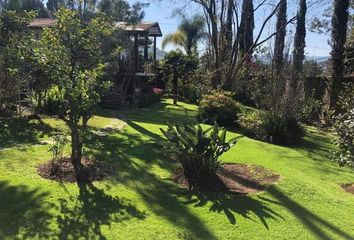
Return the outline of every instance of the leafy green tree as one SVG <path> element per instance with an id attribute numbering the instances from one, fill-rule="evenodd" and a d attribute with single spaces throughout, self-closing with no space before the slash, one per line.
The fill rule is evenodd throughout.
<path id="1" fill-rule="evenodd" d="M 47 8 L 46 8 L 41 0 L 22 0 L 21 9 L 21 10 L 26 11 L 36 11 L 37 13 L 37 17 L 42 18 L 46 18 L 50 17 L 50 14 Z"/>
<path id="2" fill-rule="evenodd" d="M 35 14 L 32 12 L 19 12 L 4 10 L 0 16 L 0 108 L 8 108 L 13 101 L 15 95 L 21 87 L 24 80 L 23 76 L 21 74 L 21 69 L 24 63 L 23 60 L 23 53 L 29 46 L 31 33 L 28 28 L 29 22 L 34 18 Z"/>
<path id="3" fill-rule="evenodd" d="M 196 53 L 198 41 L 202 39 L 205 35 L 204 32 L 205 22 L 203 17 L 199 15 L 195 15 L 190 19 L 184 17 L 178 27 L 177 32 L 165 36 L 162 43 L 163 50 L 167 46 L 165 45 L 172 43 L 183 48 L 185 52 L 189 55 Z"/>
<path id="4" fill-rule="evenodd" d="M 48 0 L 46 5 L 48 10 L 52 13 L 54 13 L 62 7 L 65 6 L 65 0 Z"/>
<path id="5" fill-rule="evenodd" d="M 174 104 L 178 105 L 177 104 L 177 100 L 179 95 L 183 95 L 182 89 L 188 88 L 188 83 L 187 81 L 192 74 L 193 71 L 197 68 L 198 62 L 195 56 L 191 55 L 186 55 L 182 53 L 184 52 L 178 51 L 172 51 L 166 54 L 164 58 L 161 62 L 159 68 L 159 75 L 164 78 L 166 82 L 172 82 L 172 92 L 174 100 Z"/>
<path id="6" fill-rule="evenodd" d="M 126 0 L 101 0 L 98 4 L 98 10 L 103 13 L 104 13 L 113 20 L 116 21 L 127 21 L 132 23 L 136 23 L 141 21 L 142 20 L 144 16 L 144 12 L 141 7 L 140 3 L 136 3 L 131 6 L 129 4 Z"/>
<path id="7" fill-rule="evenodd" d="M 61 9 L 56 13 L 57 23 L 54 27 L 45 29 L 39 46 L 36 50 L 38 60 L 57 80 L 56 84 L 64 97 L 64 101 L 61 111 L 60 116 L 66 123 L 70 129 L 71 135 L 71 158 L 77 177 L 77 181 L 85 181 L 87 176 L 84 171 L 81 162 L 83 151 L 83 147 L 88 120 L 92 117 L 95 107 L 100 101 L 102 91 L 109 87 L 109 83 L 101 79 L 104 70 L 101 58 L 102 40 L 104 37 L 110 34 L 111 28 L 103 18 L 99 16 L 92 19 L 88 22 L 81 19 L 77 11 Z"/>
<path id="8" fill-rule="evenodd" d="M 7 1 L 2 4 L 4 9 L 9 10 L 14 10 L 12 11 L 20 10 L 21 8 L 21 4 L 22 4 L 21 0 L 11 0 Z"/>
<path id="9" fill-rule="evenodd" d="M 343 112 L 334 117 L 334 124 L 333 124 L 335 132 L 335 144 L 338 150 L 334 154 L 334 160 L 339 162 L 340 166 L 348 165 L 354 167 L 354 84 L 352 83 L 345 86 L 345 89 L 339 97 L 338 104 Z"/>
<path id="10" fill-rule="evenodd" d="M 345 69 L 347 74 L 350 75 L 354 72 L 354 28 L 352 28 L 345 47 L 345 54 L 344 52 L 345 60 L 345 65 L 346 69 Z"/>

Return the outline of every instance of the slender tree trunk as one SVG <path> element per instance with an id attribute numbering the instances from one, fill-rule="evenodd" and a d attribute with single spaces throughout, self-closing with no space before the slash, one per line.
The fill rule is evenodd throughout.
<path id="1" fill-rule="evenodd" d="M 216 88 L 220 85 L 221 79 L 221 71 L 220 67 L 221 67 L 220 61 L 219 50 L 218 37 L 218 33 L 217 22 L 213 19 L 211 20 L 212 30 L 212 40 L 214 51 L 214 72 L 212 82 L 213 87 Z M 215 16 L 211 17 L 214 18 L 215 18 Z"/>
<path id="2" fill-rule="evenodd" d="M 173 104 L 176 105 L 177 105 L 178 91 L 178 76 L 176 66 L 174 66 L 173 75 Z"/>
<path id="3" fill-rule="evenodd" d="M 76 121 L 71 121 L 70 127 L 71 131 L 71 161 L 73 165 L 76 175 L 76 176 L 78 182 L 82 182 L 87 180 L 86 177 L 82 163 L 81 164 L 82 154 L 83 142 L 81 138 L 80 133 L 79 127 Z"/>

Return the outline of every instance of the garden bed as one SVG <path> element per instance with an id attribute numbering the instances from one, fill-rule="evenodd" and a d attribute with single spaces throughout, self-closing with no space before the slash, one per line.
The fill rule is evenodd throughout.
<path id="1" fill-rule="evenodd" d="M 37 171 L 40 176 L 46 179 L 62 182 L 77 182 L 75 171 L 70 159 L 71 158 L 63 158 L 58 160 L 53 160 L 40 165 L 37 167 Z M 83 158 L 81 162 L 84 167 L 84 171 L 88 174 L 88 179 L 90 182 L 95 181 L 100 181 L 109 176 L 113 175 L 114 172 L 113 167 L 103 162 L 95 161 L 85 158 Z"/>
<path id="2" fill-rule="evenodd" d="M 264 190 L 268 186 L 280 180 L 280 175 L 274 173 L 260 166 L 241 164 L 223 164 L 219 170 L 214 178 L 206 179 L 201 183 L 203 189 L 216 192 L 220 192 L 240 194 L 250 194 L 259 192 Z M 184 175 L 182 169 L 178 168 L 177 170 L 173 172 L 172 177 L 173 181 L 177 183 L 181 186 L 185 188 L 189 187 L 188 181 Z"/>

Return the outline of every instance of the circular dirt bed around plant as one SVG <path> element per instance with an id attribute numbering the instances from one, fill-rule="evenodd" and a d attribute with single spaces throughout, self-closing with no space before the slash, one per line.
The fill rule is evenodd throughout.
<path id="1" fill-rule="evenodd" d="M 220 192 L 242 194 L 249 194 L 259 192 L 264 190 L 268 186 L 276 182 L 280 179 L 280 175 L 274 173 L 260 166 L 251 165 L 243 164 L 223 164 L 217 172 L 216 176 L 213 178 L 204 180 L 201 184 L 203 189 L 216 192 Z M 189 185 L 187 180 L 185 177 L 181 168 L 178 168 L 172 175 L 172 179 L 177 183 L 183 187 L 188 189 Z"/>
<path id="2" fill-rule="evenodd" d="M 53 160 L 40 165 L 37 167 L 37 171 L 40 176 L 44 178 L 61 182 L 76 182 L 76 176 L 74 168 L 71 162 L 70 158 L 63 158 L 58 160 Z M 93 181 L 98 181 L 102 180 L 106 177 L 113 175 L 113 168 L 108 164 L 103 162 L 95 161 L 85 158 L 83 158 L 81 162 L 84 167 L 84 171 L 88 174 L 88 181 L 92 182 Z"/>
<path id="3" fill-rule="evenodd" d="M 348 192 L 352 194 L 354 194 L 354 183 L 349 183 L 351 184 L 343 184 L 342 187 Z"/>

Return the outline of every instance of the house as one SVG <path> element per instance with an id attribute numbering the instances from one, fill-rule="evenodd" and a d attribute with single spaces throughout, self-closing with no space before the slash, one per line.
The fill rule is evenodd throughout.
<path id="1" fill-rule="evenodd" d="M 115 28 L 123 30 L 131 40 L 132 49 L 127 49 L 120 54 L 117 67 L 118 71 L 116 78 L 113 82 L 112 88 L 107 92 L 103 98 L 103 105 L 112 108 L 120 108 L 124 102 L 134 103 L 148 83 L 149 78 L 155 75 L 152 69 L 153 64 L 157 58 L 157 38 L 163 36 L 159 25 L 157 22 L 151 23 L 144 22 L 135 24 L 130 24 L 126 22 L 116 22 L 114 26 Z M 39 39 L 44 27 L 53 27 L 56 23 L 56 19 L 42 18 L 37 18 L 28 25 L 35 33 L 36 38 Z M 152 46 L 152 54 L 149 56 L 149 46 Z"/>
<path id="2" fill-rule="evenodd" d="M 131 50 L 127 51 L 126 55 L 129 55 L 133 63 L 133 67 L 129 68 L 129 73 L 139 76 L 149 76 L 154 75 L 151 70 L 151 65 L 156 59 L 156 53 L 157 45 L 156 47 L 157 37 L 162 37 L 162 33 L 159 25 L 157 22 L 151 23 L 145 22 L 134 24 L 130 24 L 126 22 L 118 22 L 114 24 L 117 29 L 121 29 L 126 32 L 131 39 L 133 43 L 134 47 L 132 51 Z M 37 18 L 29 24 L 29 27 L 35 31 L 35 35 L 37 39 L 39 39 L 43 28 L 50 27 L 54 26 L 56 23 L 56 19 L 44 18 Z M 149 56 L 149 45 L 152 45 L 153 50 L 152 52 L 152 56 Z M 126 56 L 121 56 L 122 64 L 126 64 Z"/>

